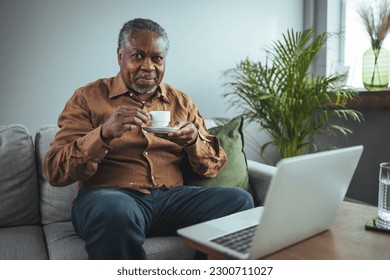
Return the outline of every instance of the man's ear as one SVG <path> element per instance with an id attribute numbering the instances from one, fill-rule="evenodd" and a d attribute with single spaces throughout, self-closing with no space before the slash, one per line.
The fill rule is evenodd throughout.
<path id="1" fill-rule="evenodd" d="M 117 54 L 118 64 L 120 65 L 121 64 L 122 56 L 122 52 L 120 48 L 118 46 L 117 50 Z"/>

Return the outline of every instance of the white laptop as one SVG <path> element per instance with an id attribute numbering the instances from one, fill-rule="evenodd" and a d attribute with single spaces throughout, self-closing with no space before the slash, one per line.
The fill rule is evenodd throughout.
<path id="1" fill-rule="evenodd" d="M 353 147 L 315 153 L 281 160 L 277 165 L 276 172 L 271 181 L 263 207 L 259 207 L 184 228 L 178 230 L 178 234 L 192 240 L 238 259 L 255 259 L 260 258 L 329 229 L 339 210 L 363 150 L 362 146 Z M 231 238 L 231 233 L 241 231 L 241 237 Z M 245 231 L 252 231 L 252 237 L 247 240 Z"/>

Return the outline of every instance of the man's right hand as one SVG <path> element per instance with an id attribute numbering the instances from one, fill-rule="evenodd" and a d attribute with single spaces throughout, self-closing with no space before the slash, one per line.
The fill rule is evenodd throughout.
<path id="1" fill-rule="evenodd" d="M 122 136 L 124 132 L 133 130 L 138 128 L 143 124 L 148 125 L 151 119 L 147 112 L 135 107 L 119 106 L 110 117 L 102 126 L 101 131 L 101 138 L 107 145 L 112 139 L 117 138 Z"/>

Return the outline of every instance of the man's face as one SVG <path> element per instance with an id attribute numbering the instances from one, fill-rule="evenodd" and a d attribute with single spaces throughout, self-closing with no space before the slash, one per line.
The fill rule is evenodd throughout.
<path id="1" fill-rule="evenodd" d="M 128 41 L 122 49 L 118 49 L 117 54 L 121 77 L 128 88 L 138 94 L 142 94 L 146 93 L 150 94 L 155 92 L 162 80 L 165 70 L 166 42 L 156 33 L 142 30 L 134 32 L 128 37 Z"/>

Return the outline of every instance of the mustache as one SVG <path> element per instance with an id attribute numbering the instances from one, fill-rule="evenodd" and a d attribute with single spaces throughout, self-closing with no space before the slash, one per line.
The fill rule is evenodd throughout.
<path id="1" fill-rule="evenodd" d="M 137 74 L 134 78 L 134 80 L 143 79 L 158 79 L 158 74 L 156 73 L 141 73 Z"/>

